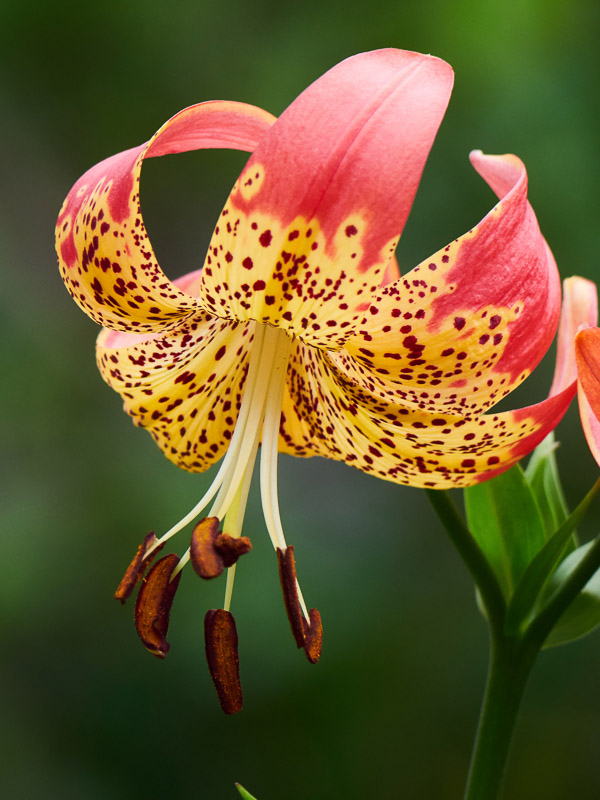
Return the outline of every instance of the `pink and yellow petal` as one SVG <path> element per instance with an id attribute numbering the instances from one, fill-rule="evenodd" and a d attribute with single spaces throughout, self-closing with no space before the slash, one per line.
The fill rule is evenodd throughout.
<path id="1" fill-rule="evenodd" d="M 580 415 L 585 436 L 593 456 L 600 466 L 600 328 L 590 328 L 579 331 L 576 338 L 576 359 L 578 378 L 578 395 Z"/>
<path id="2" fill-rule="evenodd" d="M 178 327 L 182 320 L 198 311 L 198 302 L 172 284 L 158 265 L 143 222 L 139 198 L 139 180 L 143 158 L 203 148 L 224 147 L 251 151 L 275 119 L 260 109 L 240 103 L 213 102 L 196 105 L 181 112 L 166 123 L 148 143 L 108 158 L 85 173 L 69 192 L 58 218 L 56 230 L 56 245 L 60 269 L 67 288 L 80 307 L 98 323 L 115 330 L 156 333 Z"/>
<path id="3" fill-rule="evenodd" d="M 527 180 L 523 165 L 515 156 L 487 156 L 472 154 L 473 163 L 502 199 L 491 212 L 473 229 L 376 294 L 345 347 L 331 358 L 362 387 L 388 401 L 407 403 L 429 411 L 438 410 L 477 414 L 493 406 L 527 377 L 548 349 L 556 330 L 560 306 L 560 289 L 555 262 L 540 232 L 533 210 L 527 201 Z"/>
<path id="4" fill-rule="evenodd" d="M 296 455 L 321 455 L 345 462 L 363 471 L 394 482 L 428 488 L 464 487 L 488 478 L 510 467 L 536 446 L 559 421 L 573 397 L 575 386 L 530 408 L 496 414 L 463 416 L 451 413 L 432 414 L 412 407 L 387 403 L 351 385 L 329 360 L 326 354 L 312 348 L 294 368 L 297 374 L 288 381 L 289 400 L 280 448 Z"/>
<path id="5" fill-rule="evenodd" d="M 199 312 L 175 331 L 141 341 L 140 335 L 103 330 L 97 341 L 97 362 L 104 380 L 123 397 L 124 408 L 136 425 L 147 429 L 167 457 L 178 466 L 192 472 L 202 472 L 219 459 L 226 451 L 234 429 L 242 397 L 252 337 L 251 327 L 245 324 L 218 319 Z"/>
<path id="6" fill-rule="evenodd" d="M 423 167 L 450 96 L 453 74 L 448 64 L 433 57 L 393 50 L 384 50 L 352 57 L 333 68 L 300 95 L 262 140 L 231 193 L 213 236 L 204 274 L 202 295 L 207 311 L 222 316 L 256 320 L 281 327 L 305 341 L 323 347 L 338 347 L 347 338 L 357 308 L 380 286 L 411 207 Z"/>
<path id="7" fill-rule="evenodd" d="M 577 370 L 575 346 L 576 336 L 580 328 L 597 326 L 598 319 L 598 311 L 597 290 L 595 284 L 588 280 L 577 276 L 573 276 L 564 280 L 563 285 L 563 300 L 559 328 L 557 338 L 557 349 L 555 369 L 550 395 L 556 394 L 577 379 Z"/>

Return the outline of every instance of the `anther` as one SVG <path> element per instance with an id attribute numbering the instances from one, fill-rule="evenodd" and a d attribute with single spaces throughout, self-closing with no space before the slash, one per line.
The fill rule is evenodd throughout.
<path id="1" fill-rule="evenodd" d="M 224 564 L 222 557 L 215 547 L 215 540 L 220 533 L 218 517 L 207 517 L 200 520 L 193 530 L 190 549 L 190 557 L 193 568 L 198 575 L 205 579 L 211 579 L 218 576 L 223 572 Z"/>
<path id="2" fill-rule="evenodd" d="M 222 710 L 227 714 L 233 714 L 238 712 L 242 709 L 243 699 L 239 675 L 238 638 L 234 617 L 231 613 L 222 609 L 213 609 L 208 611 L 205 617 L 205 640 L 206 654 L 210 673 L 216 689 Z"/>
<path id="3" fill-rule="evenodd" d="M 231 536 L 225 533 L 221 533 L 216 538 L 214 544 L 216 549 L 221 557 L 225 567 L 229 567 L 236 563 L 241 556 L 247 553 L 253 548 L 249 538 L 244 536 L 238 537 Z"/>
<path id="4" fill-rule="evenodd" d="M 321 655 L 322 647 L 322 640 L 323 632 L 320 614 L 316 608 L 309 609 L 309 623 L 303 620 L 305 632 L 304 650 L 309 661 L 314 664 L 318 662 Z"/>
<path id="5" fill-rule="evenodd" d="M 131 594 L 157 553 L 162 549 L 163 544 L 156 546 L 158 540 L 153 531 L 147 534 L 128 567 L 114 595 L 115 599 L 120 600 L 122 604 Z"/>
<path id="6" fill-rule="evenodd" d="M 154 655 L 160 658 L 165 658 L 170 646 L 166 639 L 171 608 L 176 590 L 179 584 L 181 573 L 171 580 L 171 575 L 180 558 L 175 554 L 170 554 L 162 558 L 153 566 L 144 579 L 141 586 L 136 600 L 134 616 L 136 630 L 143 644 Z"/>
<path id="7" fill-rule="evenodd" d="M 277 548 L 277 552 L 280 582 L 282 587 L 285 607 L 295 641 L 299 649 L 304 647 L 304 622 L 297 590 L 297 581 L 295 563 L 293 552 L 294 550 L 293 546 L 289 546 L 284 550 Z"/>
<path id="8" fill-rule="evenodd" d="M 277 547 L 280 580 L 283 592 L 285 606 L 292 631 L 298 648 L 303 648 L 308 659 L 312 663 L 317 663 L 321 655 L 322 643 L 322 627 L 320 614 L 317 609 L 310 609 L 308 622 L 303 616 L 298 594 L 296 570 L 293 552 L 293 546 L 288 546 L 285 551 Z"/>
<path id="9" fill-rule="evenodd" d="M 233 537 L 219 531 L 219 519 L 215 517 L 208 517 L 201 520 L 195 527 L 193 531 L 190 549 L 190 559 L 195 572 L 204 579 L 211 579 L 220 575 L 225 567 L 229 567 L 236 563 L 239 557 L 251 550 L 252 546 L 248 537 Z"/>

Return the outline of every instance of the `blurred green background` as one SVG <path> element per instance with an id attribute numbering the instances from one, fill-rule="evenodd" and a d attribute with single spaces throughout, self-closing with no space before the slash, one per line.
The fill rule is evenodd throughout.
<path id="1" fill-rule="evenodd" d="M 233 608 L 238 624 L 245 710 L 231 719 L 221 715 L 204 661 L 202 624 L 206 608 L 220 604 L 223 586 L 205 585 L 186 573 L 174 606 L 168 659 L 159 662 L 144 651 L 132 629 L 132 606 L 121 608 L 110 595 L 145 531 L 163 531 L 194 503 L 211 478 L 179 473 L 120 410 L 120 399 L 101 382 L 92 357 L 96 328 L 74 305 L 60 282 L 53 250 L 53 225 L 63 198 L 80 173 L 105 156 L 140 143 L 181 107 L 206 99 L 239 99 L 279 113 L 302 89 L 332 65 L 354 52 L 388 46 L 431 52 L 448 60 L 456 69 L 456 86 L 398 254 L 405 270 L 472 226 L 494 204 L 493 196 L 467 163 L 469 149 L 518 153 L 529 168 L 530 196 L 563 275 L 575 273 L 598 279 L 599 4 L 595 2 L 473 0 L 269 3 L 264 0 L 131 0 L 78 3 L 4 0 L 0 5 L 2 145 L 0 324 L 3 344 L 1 525 L 0 788 L 1 796 L 19 798 L 183 798 L 234 799 L 237 779 L 261 800 L 343 798 L 453 800 L 461 795 L 486 670 L 486 629 L 476 610 L 470 581 L 420 491 L 386 484 L 330 461 L 280 459 L 280 501 L 287 538 L 294 546 L 306 600 L 320 609 L 326 626 L 323 658 L 312 667 L 295 648 L 280 597 L 275 564 L 254 490 L 245 527 L 256 547 L 238 571 Z M 599 635 L 542 656 L 527 690 L 508 779 L 507 798 L 590 799 L 600 797 Z M 215 219 L 245 158 L 241 153 L 205 152 L 147 162 L 142 181 L 143 206 L 159 259 L 172 278 L 200 265 Z M 574 407 L 559 429 L 561 467 L 571 505 L 591 485 L 598 471 L 586 449 Z M 552 374 L 549 362 L 510 401 L 523 404 L 544 396 Z M 587 522 L 587 534 L 598 531 L 598 510 Z"/>

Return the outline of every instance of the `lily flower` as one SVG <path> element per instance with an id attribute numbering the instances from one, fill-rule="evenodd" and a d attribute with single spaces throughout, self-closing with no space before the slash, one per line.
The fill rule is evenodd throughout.
<path id="1" fill-rule="evenodd" d="M 591 452 L 596 461 L 600 466 L 600 328 L 596 327 L 597 319 L 576 331 L 575 346 L 578 404 L 584 434 Z"/>
<path id="2" fill-rule="evenodd" d="M 62 276 L 74 300 L 103 328 L 97 343 L 97 363 L 105 381 L 122 396 L 125 410 L 137 425 L 148 430 L 169 460 L 187 471 L 202 472 L 222 458 L 217 476 L 199 503 L 162 537 L 147 536 L 117 593 L 121 599 L 131 592 L 161 544 L 202 514 L 186 555 L 161 558 L 144 579 L 136 607 L 136 623 L 142 640 L 154 655 L 165 656 L 169 609 L 182 566 L 190 559 L 197 573 L 207 578 L 229 569 L 224 607 L 206 616 L 208 662 L 224 709 L 231 713 L 241 707 L 235 625 L 229 611 L 236 558 L 250 547 L 232 545 L 240 536 L 253 467 L 260 443 L 260 484 L 265 523 L 278 556 L 285 601 L 294 637 L 312 662 L 319 658 L 321 633 L 318 612 L 307 609 L 299 589 L 292 548 L 286 544 L 278 506 L 277 453 L 333 458 L 389 481 L 420 487 L 464 487 L 499 474 L 532 450 L 559 421 L 575 392 L 574 383 L 535 405 L 515 411 L 487 412 L 528 376 L 551 344 L 560 316 L 560 288 L 556 266 L 527 199 L 527 174 L 519 158 L 471 153 L 471 163 L 500 200 L 479 224 L 400 278 L 394 252 L 410 210 L 426 159 L 449 100 L 454 76 L 449 65 L 437 58 L 399 50 L 381 50 L 346 59 L 309 86 L 277 120 L 259 108 L 235 102 L 207 102 L 187 108 L 168 121 L 147 143 L 106 159 L 81 177 L 67 197 L 57 222 L 57 249 Z M 202 148 L 232 148 L 252 152 L 218 219 L 202 269 L 171 282 L 159 267 L 144 227 L 138 196 L 143 159 Z"/>

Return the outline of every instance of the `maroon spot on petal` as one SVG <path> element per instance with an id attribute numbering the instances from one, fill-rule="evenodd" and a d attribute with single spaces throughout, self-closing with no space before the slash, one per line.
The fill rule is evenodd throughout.
<path id="1" fill-rule="evenodd" d="M 467 468 L 471 468 L 475 466 L 475 460 L 473 459 L 465 459 L 461 462 L 461 466 Z"/>
<path id="2" fill-rule="evenodd" d="M 265 304 L 268 305 L 273 305 L 275 302 L 275 296 L 272 296 L 269 295 L 265 296 Z"/>
<path id="3" fill-rule="evenodd" d="M 224 355 L 226 351 L 226 346 L 222 346 L 217 352 L 215 355 L 215 360 L 220 360 Z"/>
<path id="4" fill-rule="evenodd" d="M 255 281 L 252 288 L 256 291 L 264 290 L 266 288 L 266 284 L 265 281 L 261 280 L 256 280 L 258 281 Z"/>
<path id="5" fill-rule="evenodd" d="M 493 344 L 496 345 L 497 345 L 502 341 L 503 335 L 500 333 L 496 334 L 495 334 L 493 338 Z"/>
<path id="6" fill-rule="evenodd" d="M 498 464 L 500 460 L 499 457 L 495 456 L 490 456 L 487 461 L 488 465 L 493 465 Z"/>
<path id="7" fill-rule="evenodd" d="M 448 348 L 446 349 L 441 352 L 442 357 L 446 357 L 452 355 L 454 352 L 454 348 Z"/>
<path id="8" fill-rule="evenodd" d="M 455 317 L 454 320 L 454 326 L 457 330 L 461 330 L 465 325 L 465 319 L 462 317 Z M 446 258 L 448 257 L 443 257 Z"/>
<path id="9" fill-rule="evenodd" d="M 249 270 L 253 268 L 253 261 L 250 257 L 246 257 L 242 262 L 242 266 L 247 269 Z"/>
<path id="10" fill-rule="evenodd" d="M 231 263 L 233 260 L 233 255 L 228 251 L 225 255 L 225 259 L 227 263 Z"/>
<path id="11" fill-rule="evenodd" d="M 499 315 L 494 315 L 490 318 L 489 323 L 490 330 L 495 328 L 500 324 L 501 320 L 501 316 Z"/>
<path id="12" fill-rule="evenodd" d="M 272 240 L 272 234 L 270 230 L 266 230 L 260 235 L 259 240 L 260 244 L 265 248 L 269 246 Z"/>
<path id="13" fill-rule="evenodd" d="M 358 232 L 357 228 L 353 225 L 347 225 L 345 229 L 345 233 L 347 237 L 351 237 L 357 234 Z"/>

